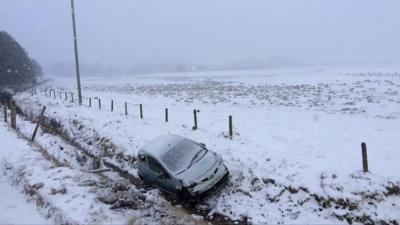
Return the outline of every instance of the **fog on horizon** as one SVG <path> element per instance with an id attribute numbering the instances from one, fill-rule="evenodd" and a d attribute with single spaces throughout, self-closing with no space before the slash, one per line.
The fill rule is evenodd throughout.
<path id="1" fill-rule="evenodd" d="M 249 1 L 227 0 L 189 0 L 185 1 L 171 0 L 167 1 L 155 0 L 140 1 L 122 0 L 109 1 L 105 0 L 75 0 L 79 51 L 81 63 L 117 66 L 139 64 L 176 64 L 221 65 L 225 64 L 265 62 L 273 60 L 302 64 L 341 63 L 351 63 L 358 62 L 369 63 L 396 62 L 400 61 L 400 28 L 398 24 L 399 18 L 400 1 L 396 0 L 295 0 L 255 0 Z M 70 0 L 2 0 L 0 10 L 0 29 L 9 32 L 43 67 L 56 63 L 73 63 L 73 48 Z"/>

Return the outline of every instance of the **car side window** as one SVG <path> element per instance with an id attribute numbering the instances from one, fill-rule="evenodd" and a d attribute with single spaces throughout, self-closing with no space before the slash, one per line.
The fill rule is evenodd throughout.
<path id="1" fill-rule="evenodd" d="M 147 157 L 149 167 L 154 171 L 160 174 L 166 174 L 165 170 L 162 167 L 156 160 L 151 157 Z"/>

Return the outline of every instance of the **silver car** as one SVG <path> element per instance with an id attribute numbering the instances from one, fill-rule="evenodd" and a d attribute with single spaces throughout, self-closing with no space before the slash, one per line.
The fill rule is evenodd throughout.
<path id="1" fill-rule="evenodd" d="M 214 152 L 206 148 L 204 144 L 198 143 L 187 138 L 176 135 L 164 135 L 154 139 L 142 147 L 138 153 L 138 162 L 137 164 L 139 177 L 150 184 L 170 193 L 180 196 L 196 197 L 211 189 L 225 177 L 229 174 L 227 169 L 223 162 L 222 158 Z"/>

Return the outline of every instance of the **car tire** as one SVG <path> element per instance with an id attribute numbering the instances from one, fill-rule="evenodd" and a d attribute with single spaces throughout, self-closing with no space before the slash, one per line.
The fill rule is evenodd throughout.
<path id="1" fill-rule="evenodd" d="M 191 196 L 189 192 L 185 189 L 180 189 L 182 190 L 178 191 L 177 196 L 179 200 L 189 200 L 193 198 L 193 196 Z"/>
<path id="2" fill-rule="evenodd" d="M 184 189 L 179 192 L 178 193 L 178 200 L 186 203 L 187 204 L 192 205 L 192 206 L 197 204 L 202 201 L 201 200 L 200 196 L 194 196 L 190 194 L 187 190 Z"/>

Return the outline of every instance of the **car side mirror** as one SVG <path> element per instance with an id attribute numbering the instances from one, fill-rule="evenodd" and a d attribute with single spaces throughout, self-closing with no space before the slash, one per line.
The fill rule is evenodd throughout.
<path id="1" fill-rule="evenodd" d="M 206 145 L 203 143 L 199 143 L 201 147 L 202 146 L 204 148 L 206 148 Z"/>

